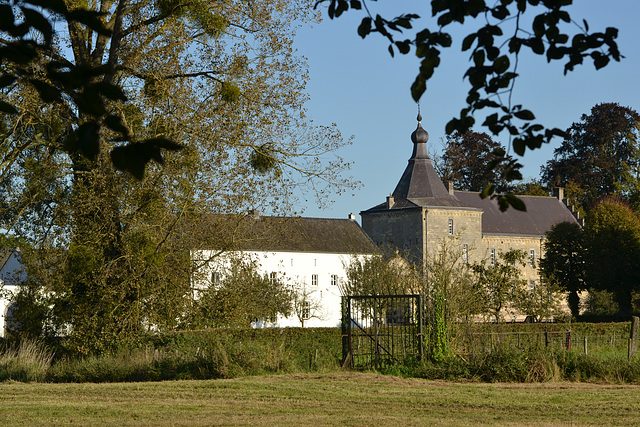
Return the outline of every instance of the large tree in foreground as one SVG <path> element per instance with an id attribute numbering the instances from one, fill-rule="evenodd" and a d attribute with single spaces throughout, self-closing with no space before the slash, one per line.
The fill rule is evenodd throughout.
<path id="1" fill-rule="evenodd" d="M 341 175 L 347 165 L 334 153 L 344 143 L 335 128 L 316 127 L 304 119 L 306 64 L 292 52 L 293 22 L 313 17 L 310 3 L 284 1 L 225 2 L 194 0 L 188 2 L 107 0 L 69 7 L 88 6 L 108 32 L 100 32 L 66 14 L 50 16 L 59 21 L 50 47 L 30 63 L 31 74 L 20 73 L 2 93 L 3 106 L 12 105 L 14 113 L 3 116 L 0 156 L 1 229 L 28 239 L 34 249 L 24 255 L 32 274 L 52 298 L 52 323 L 70 326 L 72 347 L 85 352 L 105 349 L 134 338 L 145 325 L 174 329 L 188 299 L 191 268 L 188 251 L 202 243 L 206 230 L 196 225 L 204 212 L 242 212 L 254 207 L 266 211 L 290 210 L 297 194 L 316 196 L 321 203 L 329 192 L 350 186 Z M 118 87 L 123 93 L 95 106 L 68 89 L 43 101 L 48 88 L 32 79 L 34 73 L 55 89 L 65 82 L 53 81 L 52 68 L 73 72 L 89 81 L 77 90 L 112 93 Z M 124 167 L 138 157 L 156 160 L 145 168 Z M 160 156 L 160 147 L 183 149 Z M 119 150 L 126 140 L 135 152 Z M 131 170 L 137 177 L 116 170 Z"/>
<path id="2" fill-rule="evenodd" d="M 446 31 L 460 23 L 469 27 L 463 39 L 456 41 L 463 52 L 469 52 L 469 66 L 461 70 L 461 76 L 470 84 L 465 105 L 457 118 L 453 118 L 446 126 L 447 134 L 457 131 L 464 134 L 474 126 L 477 114 L 485 118 L 483 124 L 495 135 L 505 133 L 509 135 L 514 152 L 522 156 L 527 149 L 536 149 L 556 136 L 565 134 L 560 129 L 548 129 L 536 122 L 534 113 L 515 100 L 513 89 L 518 76 L 523 71 L 518 68 L 519 60 L 526 53 L 543 56 L 547 62 L 564 61 L 564 74 L 586 61 L 592 61 L 597 70 L 604 67 L 612 60 L 619 61 L 621 57 L 616 41 L 618 30 L 610 27 L 603 32 L 591 32 L 586 21 L 570 15 L 571 0 L 503 0 L 499 1 L 475 0 L 431 0 L 431 19 L 426 19 L 424 28 L 413 30 L 413 25 L 421 16 L 430 13 L 425 10 L 408 10 L 393 18 L 375 14 L 374 1 L 360 0 L 318 0 L 317 4 L 328 4 L 328 16 L 333 19 L 350 10 L 361 10 L 365 14 L 356 32 L 364 38 L 375 32 L 389 40 L 388 49 L 392 56 L 397 52 L 404 54 L 414 53 L 420 63 L 419 69 L 411 90 L 413 99 L 418 101 L 428 88 L 427 84 L 441 63 L 441 53 L 454 43 L 452 35 Z M 524 209 L 524 204 L 512 195 L 499 196 L 501 209 L 506 209 L 510 204 L 519 209 Z M 505 168 L 507 174 L 519 173 L 520 165 L 512 164 Z M 488 185 L 482 195 L 486 197 L 495 190 Z M 505 156 L 501 162 L 509 164 Z"/>
<path id="3" fill-rule="evenodd" d="M 589 114 L 584 114 L 579 122 L 575 122 L 568 130 L 568 135 L 560 147 L 555 149 L 554 156 L 542 169 L 542 180 L 550 186 L 565 186 L 569 184 L 577 190 L 572 194 L 578 204 L 588 210 L 596 202 L 599 197 L 619 195 L 628 198 L 636 198 L 640 190 L 639 174 L 640 170 L 640 115 L 633 109 L 614 103 L 603 103 L 594 106 Z"/>

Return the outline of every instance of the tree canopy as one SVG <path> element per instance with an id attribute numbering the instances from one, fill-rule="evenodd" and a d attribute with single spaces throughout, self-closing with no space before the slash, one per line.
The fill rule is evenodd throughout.
<path id="1" fill-rule="evenodd" d="M 504 173 L 506 165 L 502 162 L 503 158 L 510 164 L 516 164 L 515 159 L 506 153 L 501 144 L 493 140 L 489 134 L 469 131 L 463 134 L 456 132 L 447 136 L 445 142 L 445 149 L 443 155 L 434 164 L 443 181 L 453 182 L 455 188 L 464 191 L 481 191 L 488 185 L 495 184 L 497 192 L 507 192 L 508 185 L 507 178 Z M 488 168 L 493 162 L 498 163 L 495 168 Z M 514 179 L 522 178 L 519 174 L 509 178 Z"/>
<path id="2" fill-rule="evenodd" d="M 389 41 L 388 51 L 392 55 L 414 53 L 419 62 L 419 68 L 411 89 L 412 98 L 418 102 L 428 88 L 427 84 L 441 63 L 441 52 L 453 45 L 453 38 L 448 30 L 455 24 L 466 24 L 470 29 L 459 45 L 462 52 L 469 52 L 469 67 L 461 72 L 469 87 L 465 107 L 446 126 L 447 134 L 457 132 L 464 134 L 474 126 L 477 116 L 484 116 L 483 124 L 494 136 L 505 132 L 511 139 L 511 145 L 516 154 L 524 156 L 526 149 L 536 149 L 556 136 L 563 136 L 564 132 L 558 128 L 549 129 L 535 121 L 535 113 L 513 99 L 513 89 L 520 71 L 518 67 L 520 56 L 527 52 L 544 57 L 547 62 L 563 60 L 565 74 L 586 61 L 591 61 L 597 69 L 604 67 L 612 60 L 619 61 L 621 57 L 616 41 L 618 30 L 610 26 L 601 32 L 591 31 L 586 21 L 571 16 L 569 12 L 571 0 L 504 0 L 497 2 L 481 0 L 431 0 L 431 18 L 424 28 L 413 30 L 413 23 L 421 17 L 411 10 L 390 19 L 374 13 L 373 1 L 359 0 L 318 0 L 316 6 L 328 3 L 327 15 L 333 20 L 346 12 L 360 9 L 365 15 L 356 31 L 363 39 L 375 32 Z M 501 208 L 506 209 L 512 202 L 519 210 L 525 207 L 514 197 L 501 197 Z M 501 161 L 506 164 L 505 173 L 512 174 L 521 169 L 519 164 L 510 164 L 505 156 Z M 487 185 L 482 193 L 485 197 L 491 195 L 494 189 Z"/>
<path id="3" fill-rule="evenodd" d="M 82 5 L 20 0 L 2 4 L 2 108 L 0 158 L 1 229 L 29 241 L 33 249 L 24 253 L 30 275 L 39 281 L 52 309 L 50 324 L 70 328 L 72 347 L 83 352 L 104 350 L 136 335 L 143 327 L 179 328 L 179 315 L 189 303 L 191 264 L 188 251 L 202 244 L 207 230 L 199 225 L 203 214 L 217 212 L 238 214 L 257 208 L 264 212 L 292 212 L 298 194 L 325 203 L 330 193 L 352 187 L 352 181 L 343 175 L 348 166 L 335 152 L 346 143 L 336 128 L 316 126 L 304 116 L 306 64 L 292 49 L 294 23 L 315 18 L 311 2 L 267 1 L 191 2 L 106 0 Z M 34 46 L 35 54 L 22 62 L 9 55 L 17 42 Z M 20 16 L 33 17 L 38 10 L 45 11 L 22 31 L 9 28 L 22 25 Z"/>
<path id="4" fill-rule="evenodd" d="M 555 225 L 551 230 L 546 233 L 544 241 L 544 257 L 540 261 L 540 268 L 541 274 L 547 282 L 560 286 L 564 290 L 568 292 L 567 300 L 572 316 L 577 318 L 580 313 L 580 301 L 579 292 L 587 289 L 586 271 L 587 247 L 583 230 L 579 224 L 564 222 Z"/>
<path id="5" fill-rule="evenodd" d="M 559 148 L 554 149 L 554 157 L 542 169 L 542 180 L 550 186 L 564 186 L 571 183 L 577 204 L 588 210 L 600 197 L 608 195 L 636 198 L 640 190 L 640 184 L 638 180 L 640 164 L 640 115 L 633 109 L 614 103 L 602 103 L 594 106 L 589 114 L 584 114 L 579 122 L 574 122 L 567 132 L 567 137 Z"/>
<path id="6" fill-rule="evenodd" d="M 640 265 L 638 261 L 640 257 L 640 219 L 625 202 L 611 198 L 607 198 L 598 203 L 590 212 L 587 218 L 586 229 L 589 248 L 588 255 L 588 281 L 591 288 L 612 292 L 619 308 L 619 314 L 626 317 L 630 315 L 632 310 L 632 292 L 640 289 Z"/>

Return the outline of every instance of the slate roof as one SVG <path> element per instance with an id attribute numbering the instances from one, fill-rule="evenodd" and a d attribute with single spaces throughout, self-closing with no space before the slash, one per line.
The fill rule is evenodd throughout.
<path id="1" fill-rule="evenodd" d="M 523 212 L 510 208 L 505 212 L 501 212 L 496 201 L 489 198 L 481 199 L 478 192 L 470 192 L 454 191 L 455 196 L 464 203 L 483 210 L 482 221 L 482 234 L 489 234 L 542 236 L 556 224 L 566 222 L 579 223 L 566 205 L 557 198 L 553 197 L 529 196 L 517 196 L 524 201 L 527 211 Z"/>
<path id="2" fill-rule="evenodd" d="M 15 249 L 11 248 L 0 248 L 0 270 L 2 270 L 10 258 L 13 253 L 14 253 Z"/>
<path id="3" fill-rule="evenodd" d="M 249 215 L 241 216 L 219 215 L 210 215 L 199 225 L 209 231 L 206 239 L 209 243 L 202 243 L 201 249 L 280 251 L 356 254 L 368 254 L 378 252 L 377 247 L 366 234 L 356 221 L 348 219 L 334 219 L 316 218 L 259 216 Z"/>

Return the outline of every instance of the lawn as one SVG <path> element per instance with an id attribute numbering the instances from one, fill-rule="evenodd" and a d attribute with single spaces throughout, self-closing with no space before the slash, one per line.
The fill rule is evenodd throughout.
<path id="1" fill-rule="evenodd" d="M 0 425 L 223 425 L 371 425 L 555 425 L 562 424 L 585 425 L 640 425 L 640 386 L 587 384 L 583 383 L 502 384 L 439 382 L 360 373 L 337 373 L 248 377 L 226 380 L 91 384 L 0 383 Z"/>

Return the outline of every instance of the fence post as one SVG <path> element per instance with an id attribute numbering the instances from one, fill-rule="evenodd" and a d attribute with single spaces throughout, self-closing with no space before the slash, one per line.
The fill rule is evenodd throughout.
<path id="1" fill-rule="evenodd" d="M 423 326 L 424 321 L 423 302 L 423 298 L 421 294 L 418 297 L 418 355 L 418 360 L 423 360 L 424 355 Z"/>
<path id="2" fill-rule="evenodd" d="M 548 347 L 549 345 L 550 344 L 548 331 L 545 331 L 545 335 L 544 333 L 545 339 L 545 347 Z"/>
<path id="3" fill-rule="evenodd" d="M 588 353 L 588 342 L 586 334 L 584 337 L 584 354 L 587 355 Z"/>
<path id="4" fill-rule="evenodd" d="M 638 343 L 638 338 L 640 318 L 637 316 L 633 316 L 632 319 L 630 334 L 628 353 L 628 360 L 634 357 L 637 351 Z"/>

